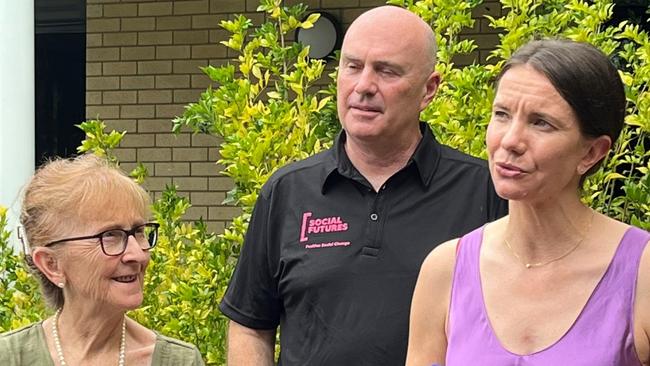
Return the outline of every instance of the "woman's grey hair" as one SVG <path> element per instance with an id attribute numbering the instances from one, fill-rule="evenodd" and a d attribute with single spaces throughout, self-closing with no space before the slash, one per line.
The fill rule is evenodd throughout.
<path id="1" fill-rule="evenodd" d="M 38 280 L 46 303 L 53 308 L 61 308 L 64 303 L 63 291 L 46 277 L 35 265 L 32 259 L 31 252 L 34 248 L 43 246 L 52 241 L 58 240 L 77 225 L 82 224 L 100 208 L 116 212 L 127 209 L 133 209 L 144 217 L 149 215 L 150 198 L 147 192 L 119 169 L 104 159 L 90 154 L 70 159 L 55 159 L 46 163 L 38 169 L 24 190 L 20 221 L 22 226 L 21 239 L 24 247 L 30 247 L 25 252 L 26 263 Z"/>

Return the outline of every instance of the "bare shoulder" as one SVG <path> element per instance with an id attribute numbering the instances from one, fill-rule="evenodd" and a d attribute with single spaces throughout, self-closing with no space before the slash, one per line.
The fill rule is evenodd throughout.
<path id="1" fill-rule="evenodd" d="M 131 318 L 127 317 L 126 319 L 127 323 L 127 328 L 129 331 L 129 336 L 132 337 L 134 343 L 141 347 L 153 347 L 157 340 L 157 334 L 152 330 L 144 326 Z"/>
<path id="2" fill-rule="evenodd" d="M 453 270 L 455 263 L 456 247 L 459 240 L 455 239 L 444 243 L 432 250 L 423 262 L 414 292 L 411 308 L 409 331 L 409 338 L 406 363 L 407 366 L 418 365 L 444 364 L 447 344 L 446 325 L 448 308 L 450 296 Z"/>
<path id="3" fill-rule="evenodd" d="M 414 300 L 426 303 L 429 309 L 435 309 L 445 324 L 448 307 L 450 301 L 453 275 L 456 259 L 456 248 L 460 239 L 453 239 L 442 244 L 437 247 L 427 256 L 422 265 L 416 286 Z"/>
<path id="4" fill-rule="evenodd" d="M 420 276 L 426 275 L 448 277 L 450 278 L 455 264 L 457 247 L 460 240 L 456 238 L 443 243 L 439 245 L 428 254 L 422 265 Z"/>

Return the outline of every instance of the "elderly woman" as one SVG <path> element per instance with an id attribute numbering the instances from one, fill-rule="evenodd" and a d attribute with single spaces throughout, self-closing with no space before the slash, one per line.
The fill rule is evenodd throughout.
<path id="1" fill-rule="evenodd" d="M 31 253 L 27 258 L 40 282 L 44 297 L 56 311 L 53 317 L 24 328 L 0 335 L 0 365 L 203 365 L 202 358 L 195 346 L 159 334 L 128 318 L 125 313 L 141 305 L 143 298 L 143 278 L 150 259 L 149 250 L 156 245 L 158 224 L 148 222 L 149 197 L 144 190 L 121 172 L 100 158 L 89 154 L 70 160 L 54 160 L 39 169 L 25 190 L 21 220 Z"/>
<path id="2" fill-rule="evenodd" d="M 501 366 L 519 365 L 626 366 L 650 365 L 650 264 L 649 233 L 599 214 L 580 202 L 580 188 L 585 176 L 594 171 L 617 139 L 623 125 L 625 106 L 624 90 L 617 71 L 604 54 L 588 44 L 557 40 L 532 41 L 516 52 L 506 64 L 499 77 L 487 139 L 490 172 L 498 194 L 509 201 L 509 215 L 435 249 L 423 263 L 412 303 L 407 365 L 464 365 Z"/>

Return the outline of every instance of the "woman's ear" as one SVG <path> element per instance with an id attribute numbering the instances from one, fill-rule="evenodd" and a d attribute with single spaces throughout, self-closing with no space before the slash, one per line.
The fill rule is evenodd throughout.
<path id="1" fill-rule="evenodd" d="M 576 169 L 578 174 L 581 175 L 585 174 L 585 173 L 606 156 L 610 149 L 612 144 L 610 136 L 603 135 L 596 138 L 591 139 L 587 140 L 585 145 L 587 149 L 585 154 L 579 163 Z"/>
<path id="2" fill-rule="evenodd" d="M 61 260 L 52 249 L 41 247 L 37 247 L 32 250 L 32 260 L 34 264 L 52 283 L 61 288 L 65 286 L 66 279 L 61 265 Z"/>

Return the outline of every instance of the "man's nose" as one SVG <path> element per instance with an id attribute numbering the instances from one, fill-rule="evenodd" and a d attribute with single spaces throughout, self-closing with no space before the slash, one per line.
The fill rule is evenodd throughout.
<path id="1" fill-rule="evenodd" d="M 366 67 L 360 74 L 355 86 L 354 91 L 359 94 L 364 95 L 374 95 L 377 91 L 377 86 L 376 73 L 370 68 Z"/>

